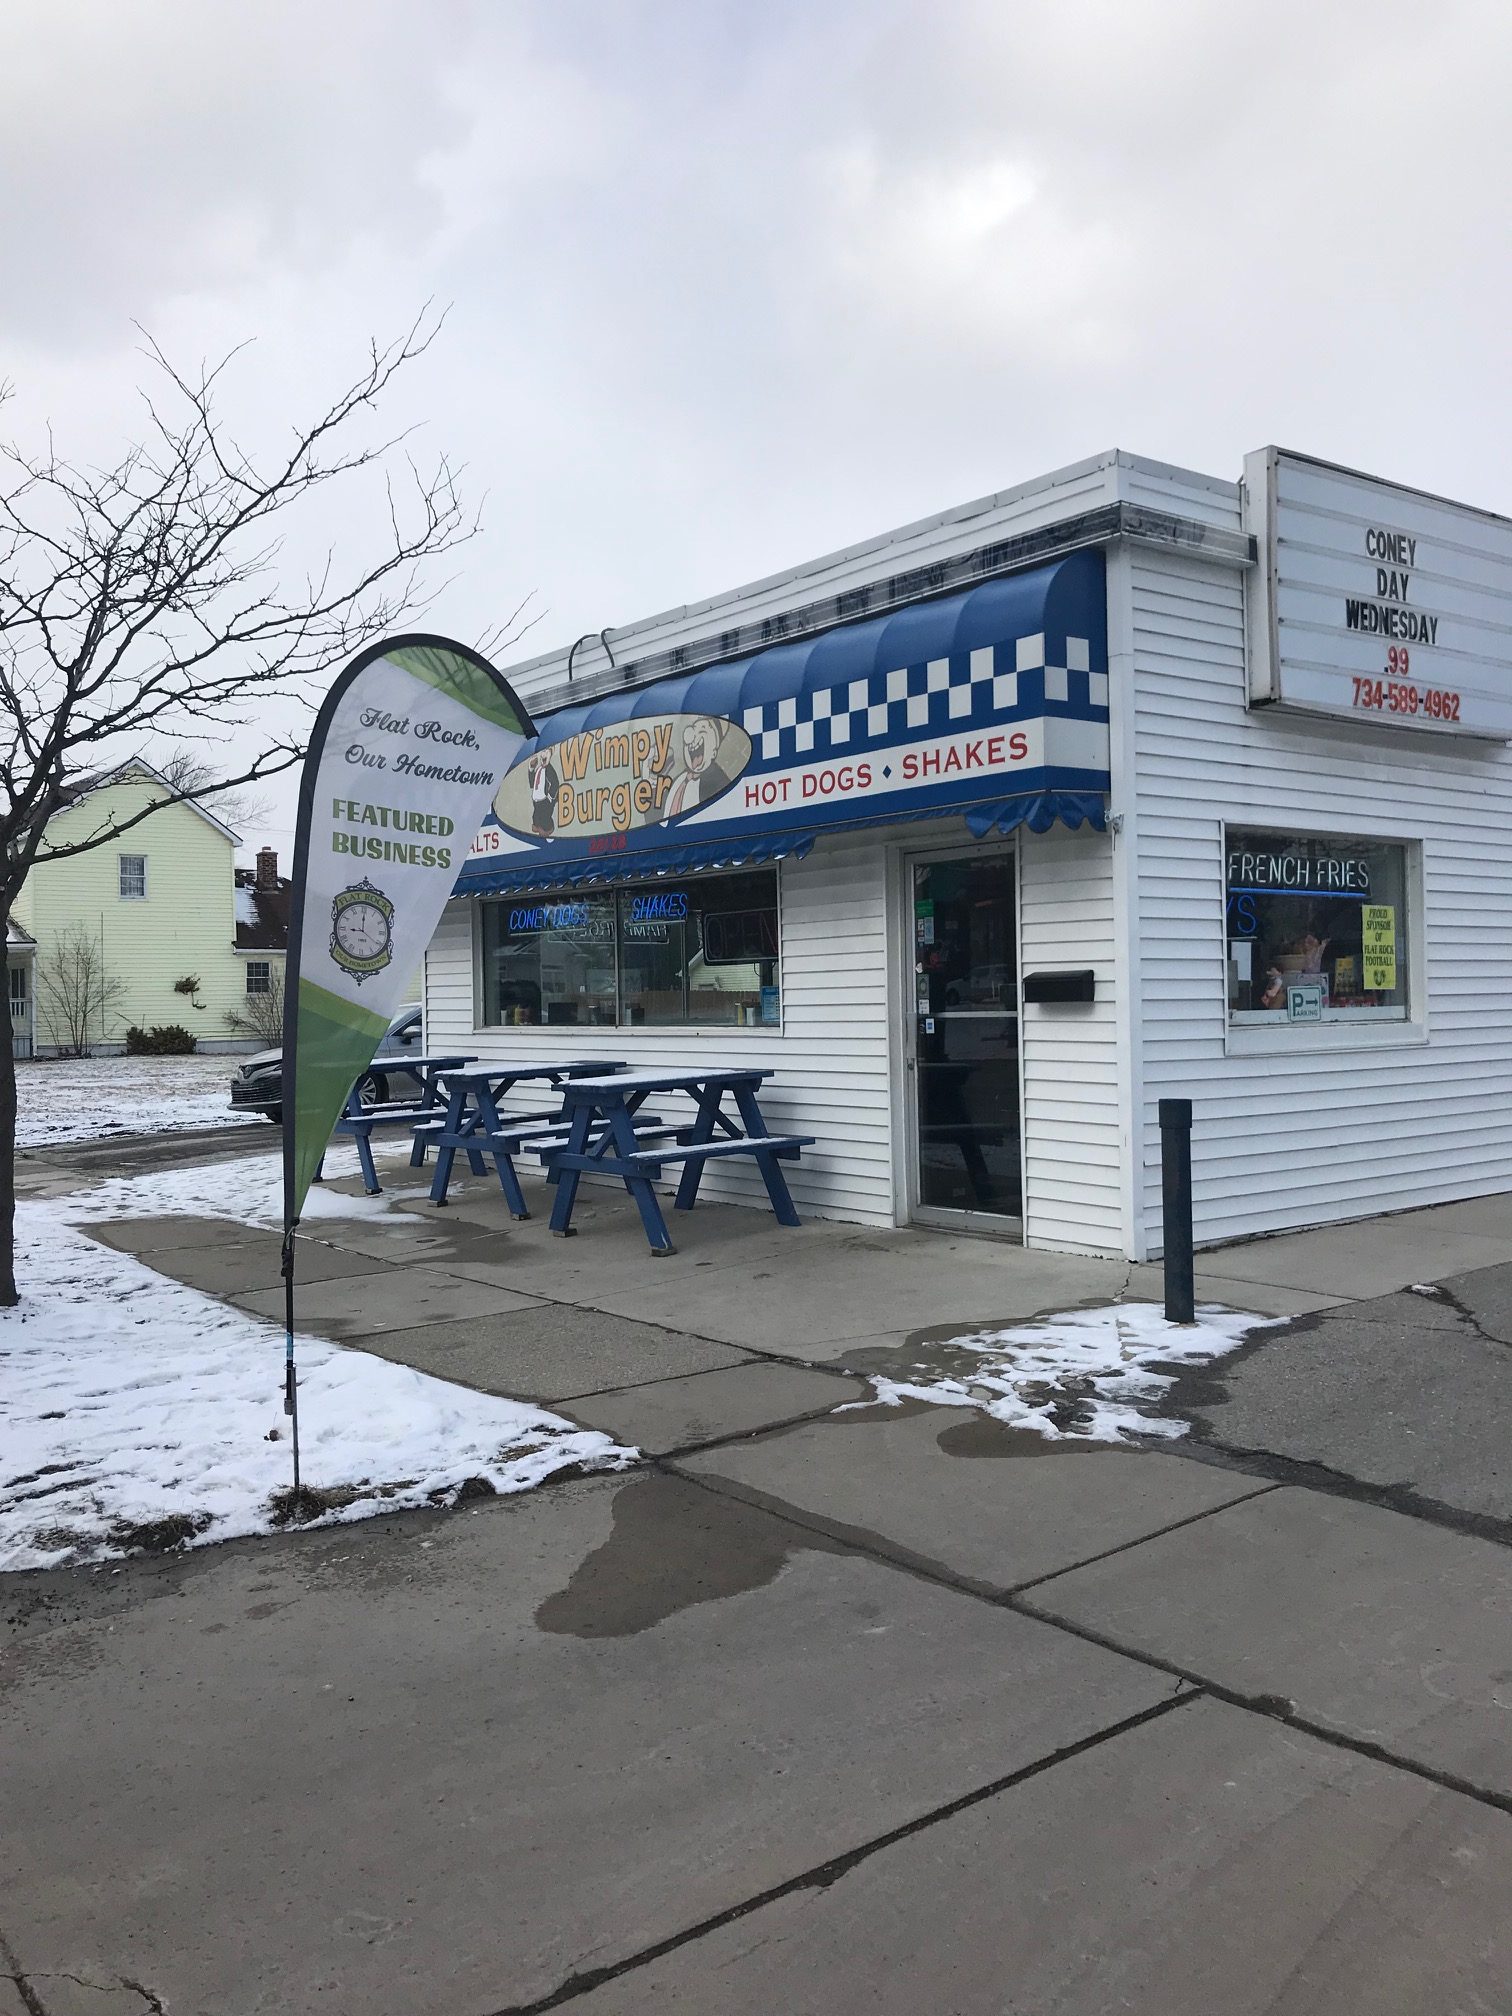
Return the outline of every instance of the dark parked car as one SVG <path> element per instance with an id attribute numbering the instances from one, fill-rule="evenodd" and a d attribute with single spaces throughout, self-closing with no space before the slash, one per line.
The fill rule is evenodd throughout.
<path id="1" fill-rule="evenodd" d="M 411 1003 L 399 1011 L 378 1047 L 373 1064 L 360 1086 L 363 1105 L 379 1104 L 392 1097 L 403 1097 L 421 1090 L 421 1079 L 403 1065 L 405 1054 L 420 1055 L 422 1032 L 421 1007 Z M 231 1083 L 230 1105 L 239 1112 L 260 1114 L 275 1124 L 282 1124 L 282 1048 L 257 1053 L 244 1058 Z"/>

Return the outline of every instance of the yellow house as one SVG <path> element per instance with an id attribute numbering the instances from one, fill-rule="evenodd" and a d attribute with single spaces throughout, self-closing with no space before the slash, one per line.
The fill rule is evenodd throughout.
<path id="1" fill-rule="evenodd" d="M 281 990 L 287 920 L 287 887 L 276 875 L 276 856 L 264 849 L 256 871 L 236 871 L 234 855 L 240 837 L 203 807 L 180 803 L 153 812 L 140 823 L 86 853 L 35 865 L 13 909 L 14 922 L 32 941 L 32 1019 L 35 1049 L 41 1053 L 68 1047 L 82 1022 L 91 1049 L 120 1050 L 128 1028 L 177 1024 L 189 1029 L 201 1051 L 259 1048 L 264 1039 L 238 1026 Z M 149 765 L 135 761 L 81 784 L 76 798 L 49 821 L 46 842 L 59 846 L 79 841 L 144 809 L 170 787 Z"/>

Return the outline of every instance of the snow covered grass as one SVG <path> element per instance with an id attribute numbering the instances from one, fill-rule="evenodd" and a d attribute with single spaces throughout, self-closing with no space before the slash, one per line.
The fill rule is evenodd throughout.
<path id="1" fill-rule="evenodd" d="M 1188 1424 L 1155 1411 L 1176 1380 L 1158 1366 L 1204 1364 L 1228 1354 L 1258 1330 L 1286 1321 L 1215 1306 L 1198 1308 L 1193 1326 L 1170 1325 L 1157 1305 L 1131 1302 L 1100 1308 L 1057 1312 L 1017 1326 L 962 1334 L 929 1347 L 933 1363 L 921 1360 L 915 1380 L 873 1377 L 877 1399 L 892 1406 L 913 1398 L 936 1404 L 976 1408 L 1011 1427 L 1030 1430 L 1050 1439 L 1121 1441 L 1131 1437 L 1178 1437 L 1188 1432 Z"/>
<path id="2" fill-rule="evenodd" d="M 22 1060 L 16 1064 L 18 1109 L 17 1142 L 21 1148 L 47 1146 L 111 1136 L 246 1124 L 250 1116 L 229 1110 L 230 1083 L 239 1059 L 226 1054 L 182 1057 L 110 1057 Z"/>
<path id="3" fill-rule="evenodd" d="M 278 1156 L 110 1182 L 59 1200 L 22 1200 L 16 1213 L 23 1299 L 19 1309 L 0 1313 L 0 1569 L 17 1570 L 103 1559 L 150 1541 L 198 1544 L 272 1530 L 290 1475 L 288 1424 L 282 1410 L 283 1332 L 89 1239 L 76 1222 L 186 1211 L 277 1225 Z M 501 1493 L 523 1491 L 564 1468 L 619 1469 L 636 1453 L 533 1406 L 479 1393 L 356 1350 L 305 1337 L 298 1341 L 303 1479 L 330 1495 L 321 1524 L 450 1500 L 477 1478 Z M 355 1200 L 315 1191 L 315 1213 L 382 1209 L 392 1198 Z"/>

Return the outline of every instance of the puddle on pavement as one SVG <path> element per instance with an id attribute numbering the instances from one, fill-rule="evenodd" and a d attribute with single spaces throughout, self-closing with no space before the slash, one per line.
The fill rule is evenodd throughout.
<path id="1" fill-rule="evenodd" d="M 964 1417 L 945 1427 L 936 1438 L 939 1449 L 948 1456 L 964 1458 L 1033 1458 L 1054 1456 L 1106 1454 L 1113 1445 L 1092 1438 L 1051 1440 L 1032 1430 L 1015 1428 L 975 1411 L 957 1410 Z"/>
<path id="2" fill-rule="evenodd" d="M 622 1486 L 614 1497 L 612 1534 L 577 1566 L 565 1588 L 542 1601 L 534 1618 L 542 1632 L 592 1639 L 635 1635 L 688 1608 L 742 1594 L 772 1583 L 791 1555 L 803 1551 L 839 1552 L 844 1550 L 743 1503 L 667 1477 L 647 1476 Z"/>

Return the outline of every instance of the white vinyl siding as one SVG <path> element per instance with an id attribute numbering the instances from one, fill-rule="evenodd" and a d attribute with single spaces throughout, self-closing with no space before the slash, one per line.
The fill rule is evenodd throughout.
<path id="1" fill-rule="evenodd" d="M 1160 1250 L 1160 1181 L 1156 1100 L 1167 1095 L 1194 1101 L 1194 1230 L 1200 1242 L 1340 1220 L 1512 1187 L 1512 890 L 1512 759 L 1503 744 L 1426 740 L 1385 726 L 1341 726 L 1245 707 L 1243 596 L 1240 575 L 1182 557 L 1137 551 L 1129 564 L 1137 689 L 1138 995 L 1142 1033 L 1140 1196 L 1151 1250 Z M 1223 823 L 1420 840 L 1424 911 L 1410 1024 L 1270 1032 L 1225 1027 Z"/>
<path id="2" fill-rule="evenodd" d="M 815 1135 L 818 1140 L 785 1170 L 799 1211 L 882 1224 L 893 1223 L 889 987 L 887 965 L 887 861 L 883 845 L 875 834 L 826 836 L 804 861 L 782 863 L 780 877 L 782 1027 L 778 1030 L 742 1027 L 541 1029 L 476 1027 L 472 903 L 450 903 L 426 962 L 426 1042 L 431 1049 L 464 1048 L 486 1059 L 565 1053 L 618 1059 L 640 1068 L 684 1069 L 752 1064 L 777 1074 L 761 1095 L 762 1112 L 775 1131 Z M 765 1191 L 756 1168 L 724 1160 L 708 1164 L 700 1195 L 765 1203 Z M 541 1087 L 521 1086 L 513 1104 L 521 1110 L 540 1105 Z M 657 1112 L 677 1113 L 678 1100 L 656 1099 Z"/>
<path id="3" fill-rule="evenodd" d="M 1118 994 L 1114 916 L 1112 842 L 1108 835 L 1056 827 L 1044 835 L 1024 834 L 1020 841 L 1020 972 L 1093 968 L 1096 998 L 1088 1004 L 1023 1004 L 1020 1036 L 1023 1065 L 1024 1223 L 1026 1244 L 1063 1249 L 1115 1252 L 1123 1250 L 1122 1159 L 1119 1105 Z"/>

